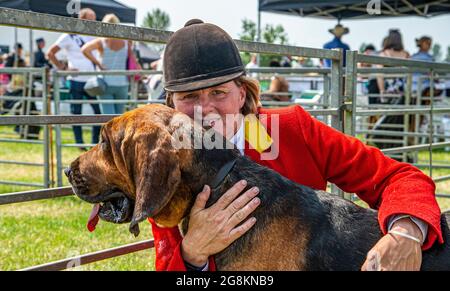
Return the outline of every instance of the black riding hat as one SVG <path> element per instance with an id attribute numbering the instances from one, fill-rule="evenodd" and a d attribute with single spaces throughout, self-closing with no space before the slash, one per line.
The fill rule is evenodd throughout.
<path id="1" fill-rule="evenodd" d="M 230 81 L 244 74 L 244 67 L 238 50 L 233 40 L 226 32 L 216 25 L 210 24 L 197 19 L 192 19 L 185 24 L 185 27 L 179 30 L 172 35 L 167 44 L 164 55 L 164 68 L 165 90 L 171 92 L 178 92 L 198 90 L 217 85 Z"/>

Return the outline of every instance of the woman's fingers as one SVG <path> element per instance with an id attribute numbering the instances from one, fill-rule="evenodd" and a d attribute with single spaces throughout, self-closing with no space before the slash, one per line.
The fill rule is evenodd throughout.
<path id="1" fill-rule="evenodd" d="M 252 217 L 239 226 L 235 228 L 230 232 L 229 237 L 229 242 L 230 244 L 240 237 L 253 227 L 256 222 L 256 218 Z"/>
<path id="2" fill-rule="evenodd" d="M 191 213 L 196 213 L 204 209 L 208 200 L 210 196 L 210 187 L 207 185 L 205 185 L 202 191 L 197 196 L 194 204 L 191 210 Z"/>
<path id="3" fill-rule="evenodd" d="M 260 204 L 260 199 L 256 197 L 257 198 L 254 198 L 241 209 L 237 211 L 237 212 L 233 214 L 228 222 L 228 225 L 229 229 L 233 229 L 235 227 L 251 214 Z"/>
<path id="4" fill-rule="evenodd" d="M 240 210 L 252 200 L 255 196 L 259 194 L 259 188 L 257 187 L 252 187 L 252 188 L 248 190 L 243 194 L 233 201 L 225 210 L 228 215 L 229 218 Z"/>
<path id="5" fill-rule="evenodd" d="M 245 188 L 247 184 L 246 180 L 241 180 L 230 188 L 229 190 L 225 192 L 225 194 L 221 196 L 219 200 L 212 206 L 211 205 L 211 210 L 215 212 L 220 211 L 226 208 L 230 203 L 234 201 L 234 200 Z"/>

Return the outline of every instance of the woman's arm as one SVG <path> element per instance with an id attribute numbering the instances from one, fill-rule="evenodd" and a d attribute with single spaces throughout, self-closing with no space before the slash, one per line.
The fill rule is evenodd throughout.
<path id="1" fill-rule="evenodd" d="M 93 54 L 93 50 L 97 50 L 102 53 L 103 51 L 102 39 L 95 39 L 85 44 L 81 49 L 82 52 L 85 56 L 87 58 L 100 69 L 103 70 L 105 69 L 102 65 L 99 60 L 97 60 Z"/>
<path id="2" fill-rule="evenodd" d="M 336 130 L 311 117 L 306 111 L 298 106 L 297 111 L 299 129 L 311 154 L 327 180 L 333 183 L 346 192 L 356 194 L 363 200 L 368 203 L 371 208 L 378 209 L 378 217 L 381 230 L 386 234 L 389 219 L 395 215 L 406 214 L 417 218 L 429 224 L 428 234 L 423 245 L 424 250 L 430 248 L 435 241 L 443 242 L 440 224 L 440 210 L 434 195 L 435 186 L 432 180 L 416 168 L 406 163 L 398 162 L 384 155 L 379 149 L 365 145 L 357 139 L 343 134 Z"/>

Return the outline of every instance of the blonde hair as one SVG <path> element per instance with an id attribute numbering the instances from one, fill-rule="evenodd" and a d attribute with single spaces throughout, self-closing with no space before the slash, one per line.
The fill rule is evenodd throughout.
<path id="1" fill-rule="evenodd" d="M 260 86 L 258 80 L 251 78 L 247 76 L 243 75 L 233 80 L 238 87 L 245 86 L 246 90 L 246 97 L 245 102 L 240 112 L 245 116 L 249 114 L 258 114 L 258 108 L 262 106 L 260 100 Z M 170 107 L 174 108 L 173 97 L 173 92 L 166 92 L 166 105 Z"/>
<path id="2" fill-rule="evenodd" d="M 95 11 L 90 8 L 84 8 L 82 9 L 81 9 L 79 13 L 79 17 L 80 19 L 84 19 L 88 14 L 91 14 L 96 15 Z"/>
<path id="3" fill-rule="evenodd" d="M 119 24 L 120 22 L 119 18 L 114 14 L 109 14 L 105 15 L 102 21 L 102 22 L 106 23 L 115 24 Z"/>

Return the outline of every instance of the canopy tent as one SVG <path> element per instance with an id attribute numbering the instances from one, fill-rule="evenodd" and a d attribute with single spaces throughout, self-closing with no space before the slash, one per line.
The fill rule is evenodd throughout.
<path id="1" fill-rule="evenodd" d="M 71 16 L 68 11 L 67 7 L 70 1 L 71 0 L 0 0 L 0 7 L 3 7 L 30 11 L 63 16 Z M 135 24 L 136 18 L 136 10 L 118 2 L 113 0 L 81 0 L 81 8 L 91 8 L 97 13 L 97 20 L 101 20 L 106 14 L 113 13 L 117 15 L 120 18 L 121 22 Z"/>
<path id="2" fill-rule="evenodd" d="M 413 16 L 430 17 L 450 13 L 450 0 L 431 1 L 415 0 L 377 0 L 367 1 L 347 0 L 336 0 L 332 1 L 324 0 L 259 0 L 259 11 L 309 17 L 315 17 L 329 19 L 364 19 L 376 17 L 390 17 Z M 376 3 L 379 3 L 379 10 Z"/>

